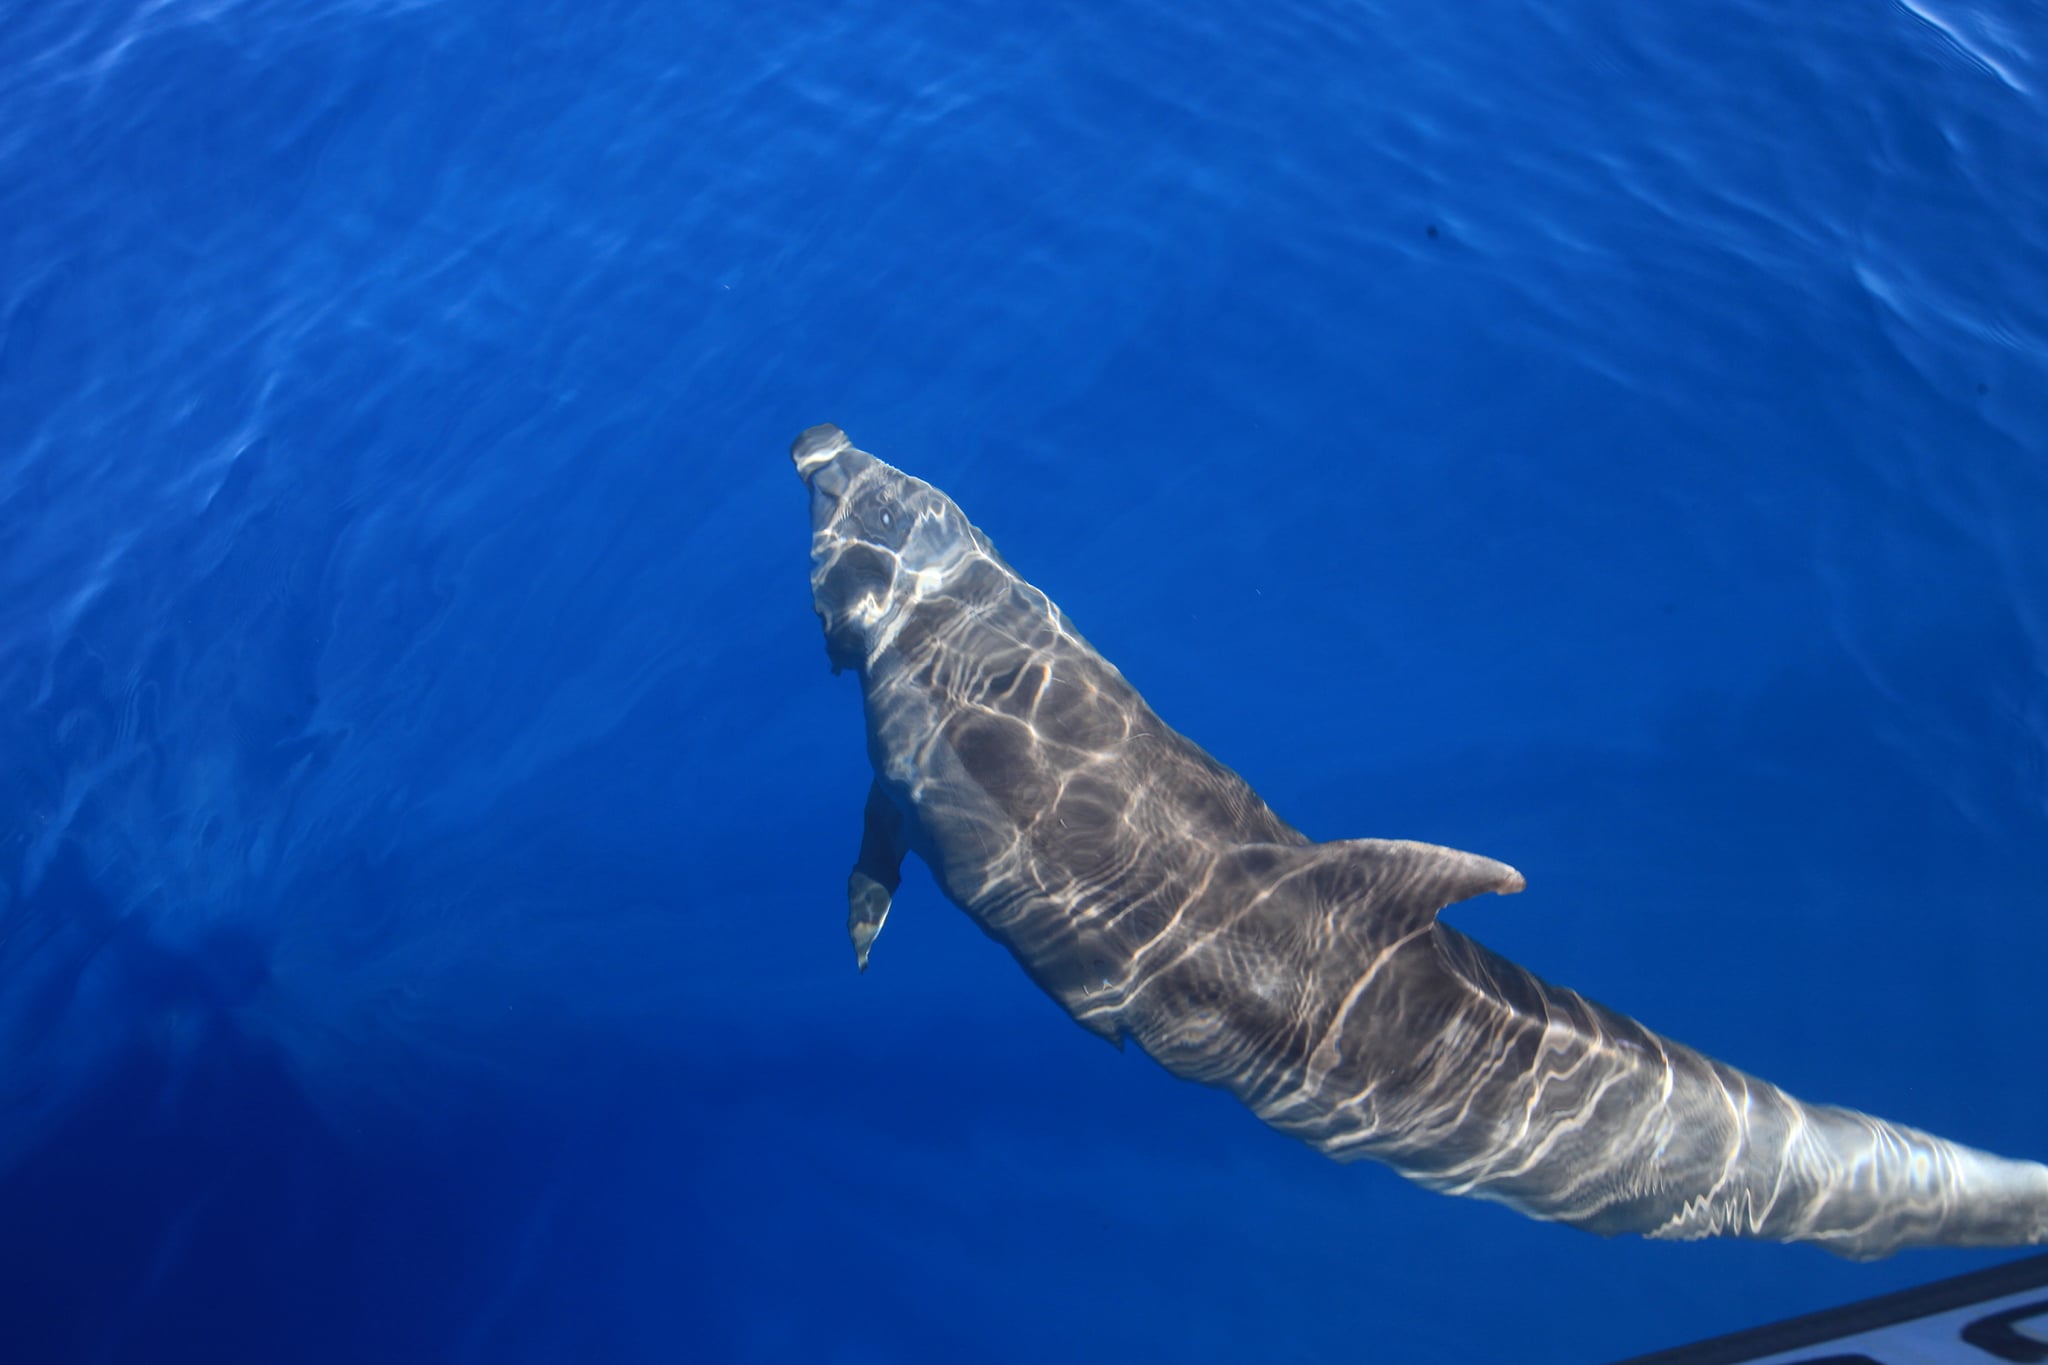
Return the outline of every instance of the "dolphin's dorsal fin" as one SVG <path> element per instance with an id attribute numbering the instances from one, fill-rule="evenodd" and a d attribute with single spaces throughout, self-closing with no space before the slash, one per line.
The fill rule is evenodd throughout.
<path id="1" fill-rule="evenodd" d="M 1444 907 L 1485 892 L 1511 895 L 1524 889 L 1526 879 L 1512 866 L 1480 855 L 1431 844 L 1397 840 L 1357 839 L 1316 844 L 1300 851 L 1315 864 L 1309 874 L 1323 900 L 1342 918 L 1351 919 L 1378 935 L 1399 936 L 1429 926 Z"/>

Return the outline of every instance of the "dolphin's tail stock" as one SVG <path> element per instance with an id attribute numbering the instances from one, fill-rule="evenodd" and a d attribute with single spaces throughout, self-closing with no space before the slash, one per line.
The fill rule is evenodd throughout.
<path id="1" fill-rule="evenodd" d="M 1789 1145 L 1807 1195 L 1808 1212 L 1800 1236 L 1851 1258 L 1870 1258 L 1910 1246 L 1991 1247 L 2048 1244 L 2048 1166 L 2000 1157 L 1881 1119 L 1830 1106 L 1804 1106 L 1794 1100 L 1806 1123 Z"/>
<path id="2" fill-rule="evenodd" d="M 1849 1109 L 1804 1103 L 1776 1087 L 1651 1032 L 1638 1023 L 1528 976 L 1545 997 L 1545 1040 L 1517 1088 L 1534 1086 L 1519 1133 L 1476 1158 L 1448 1165 L 1387 1155 L 1405 1173 L 1441 1190 L 1501 1200 L 1527 1213 L 1606 1234 L 1629 1232 L 1677 1241 L 1725 1235 L 1811 1244 L 1852 1259 L 1875 1259 L 1908 1247 L 1998 1247 L 2048 1244 L 2048 1165 L 2002 1158 Z M 1487 953 L 1493 971 L 1522 972 Z"/>
<path id="3" fill-rule="evenodd" d="M 1875 1259 L 1908 1247 L 2002 1247 L 2048 1243 L 2048 1166 L 1997 1157 L 1923 1132 L 1842 1108 L 1805 1104 L 1764 1083 L 1719 1069 L 1732 1081 L 1717 1098 L 1726 1122 L 1715 1124 L 1718 1153 L 1653 1171 L 1654 1188 L 1573 1222 L 1599 1232 L 1635 1231 L 1654 1238 L 1686 1240 L 1721 1235 L 1811 1243 L 1851 1259 Z"/>

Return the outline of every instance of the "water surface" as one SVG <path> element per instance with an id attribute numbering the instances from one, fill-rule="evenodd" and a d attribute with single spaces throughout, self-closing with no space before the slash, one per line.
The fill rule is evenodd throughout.
<path id="1" fill-rule="evenodd" d="M 25 1361 L 1602 1360 L 1996 1261 L 1936 1253 L 1853 1267 L 1806 1248 L 1606 1242 L 1329 1163 L 1075 1028 L 916 873 L 864 978 L 844 941 L 842 892 L 866 780 L 855 687 L 829 675 L 806 596 L 806 507 L 782 451 L 819 420 L 946 488 L 1154 702 L 1311 835 L 1423 837 L 1510 860 L 1532 889 L 1454 911 L 1459 926 L 1546 974 L 1814 1099 L 1849 1103 L 2011 1155 L 2048 1156 L 2040 970 L 2048 951 L 2048 26 L 2037 4 L 1161 4 L 28 0 L 0 10 L 0 1321 Z"/>

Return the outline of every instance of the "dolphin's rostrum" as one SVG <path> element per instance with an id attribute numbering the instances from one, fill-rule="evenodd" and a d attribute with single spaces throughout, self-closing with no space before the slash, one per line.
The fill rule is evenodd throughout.
<path id="1" fill-rule="evenodd" d="M 1721 1234 L 1813 1243 L 1848 1257 L 1879 1257 L 1906 1246 L 1994 1246 L 2048 1243 L 2048 1166 L 2002 1159 L 1847 1109 L 1807 1104 L 1502 959 L 1436 919 L 1440 908 L 1482 892 L 1519 892 L 1522 875 L 1492 859 L 1425 844 L 1367 839 L 1313 843 L 1280 819 L 1241 778 L 1167 726 L 1044 594 L 1014 572 L 946 494 L 864 452 L 829 424 L 803 432 L 791 453 L 812 497 L 812 589 L 833 669 L 859 672 L 874 779 L 849 892 L 849 929 L 863 969 L 910 850 L 922 856 L 944 891 L 1081 1024 L 1112 1042 L 1130 1038 L 1173 1074 L 1228 1089 L 1270 1125 L 1343 1161 L 1368 1156 L 1435 1190 L 1499 1200 L 1527 1214 L 1601 1232 L 1685 1239 Z"/>

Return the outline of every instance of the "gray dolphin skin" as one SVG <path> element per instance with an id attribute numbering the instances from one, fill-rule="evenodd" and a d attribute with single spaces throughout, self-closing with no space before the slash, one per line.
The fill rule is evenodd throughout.
<path id="1" fill-rule="evenodd" d="M 874 777 L 849 890 L 849 930 L 863 970 L 910 851 L 921 856 L 944 891 L 1080 1024 L 1113 1043 L 1129 1038 L 1174 1075 L 1227 1089 L 1268 1124 L 1342 1161 L 1370 1156 L 1432 1190 L 1497 1200 L 1528 1215 L 1603 1233 L 1686 1239 L 1723 1235 L 1811 1243 L 1846 1257 L 1878 1258 L 1906 1246 L 2015 1246 L 2048 1242 L 2048 1167 L 1996 1157 L 1847 1109 L 1805 1103 L 1508 962 L 1437 920 L 1439 909 L 1483 892 L 1516 893 L 1524 878 L 1505 863 L 1433 845 L 1373 839 L 1312 842 L 1279 818 L 1241 778 L 1164 724 L 1047 596 L 1015 573 L 945 493 L 853 447 L 836 426 L 807 429 L 791 449 L 812 501 L 812 589 L 833 669 L 859 673 Z"/>

